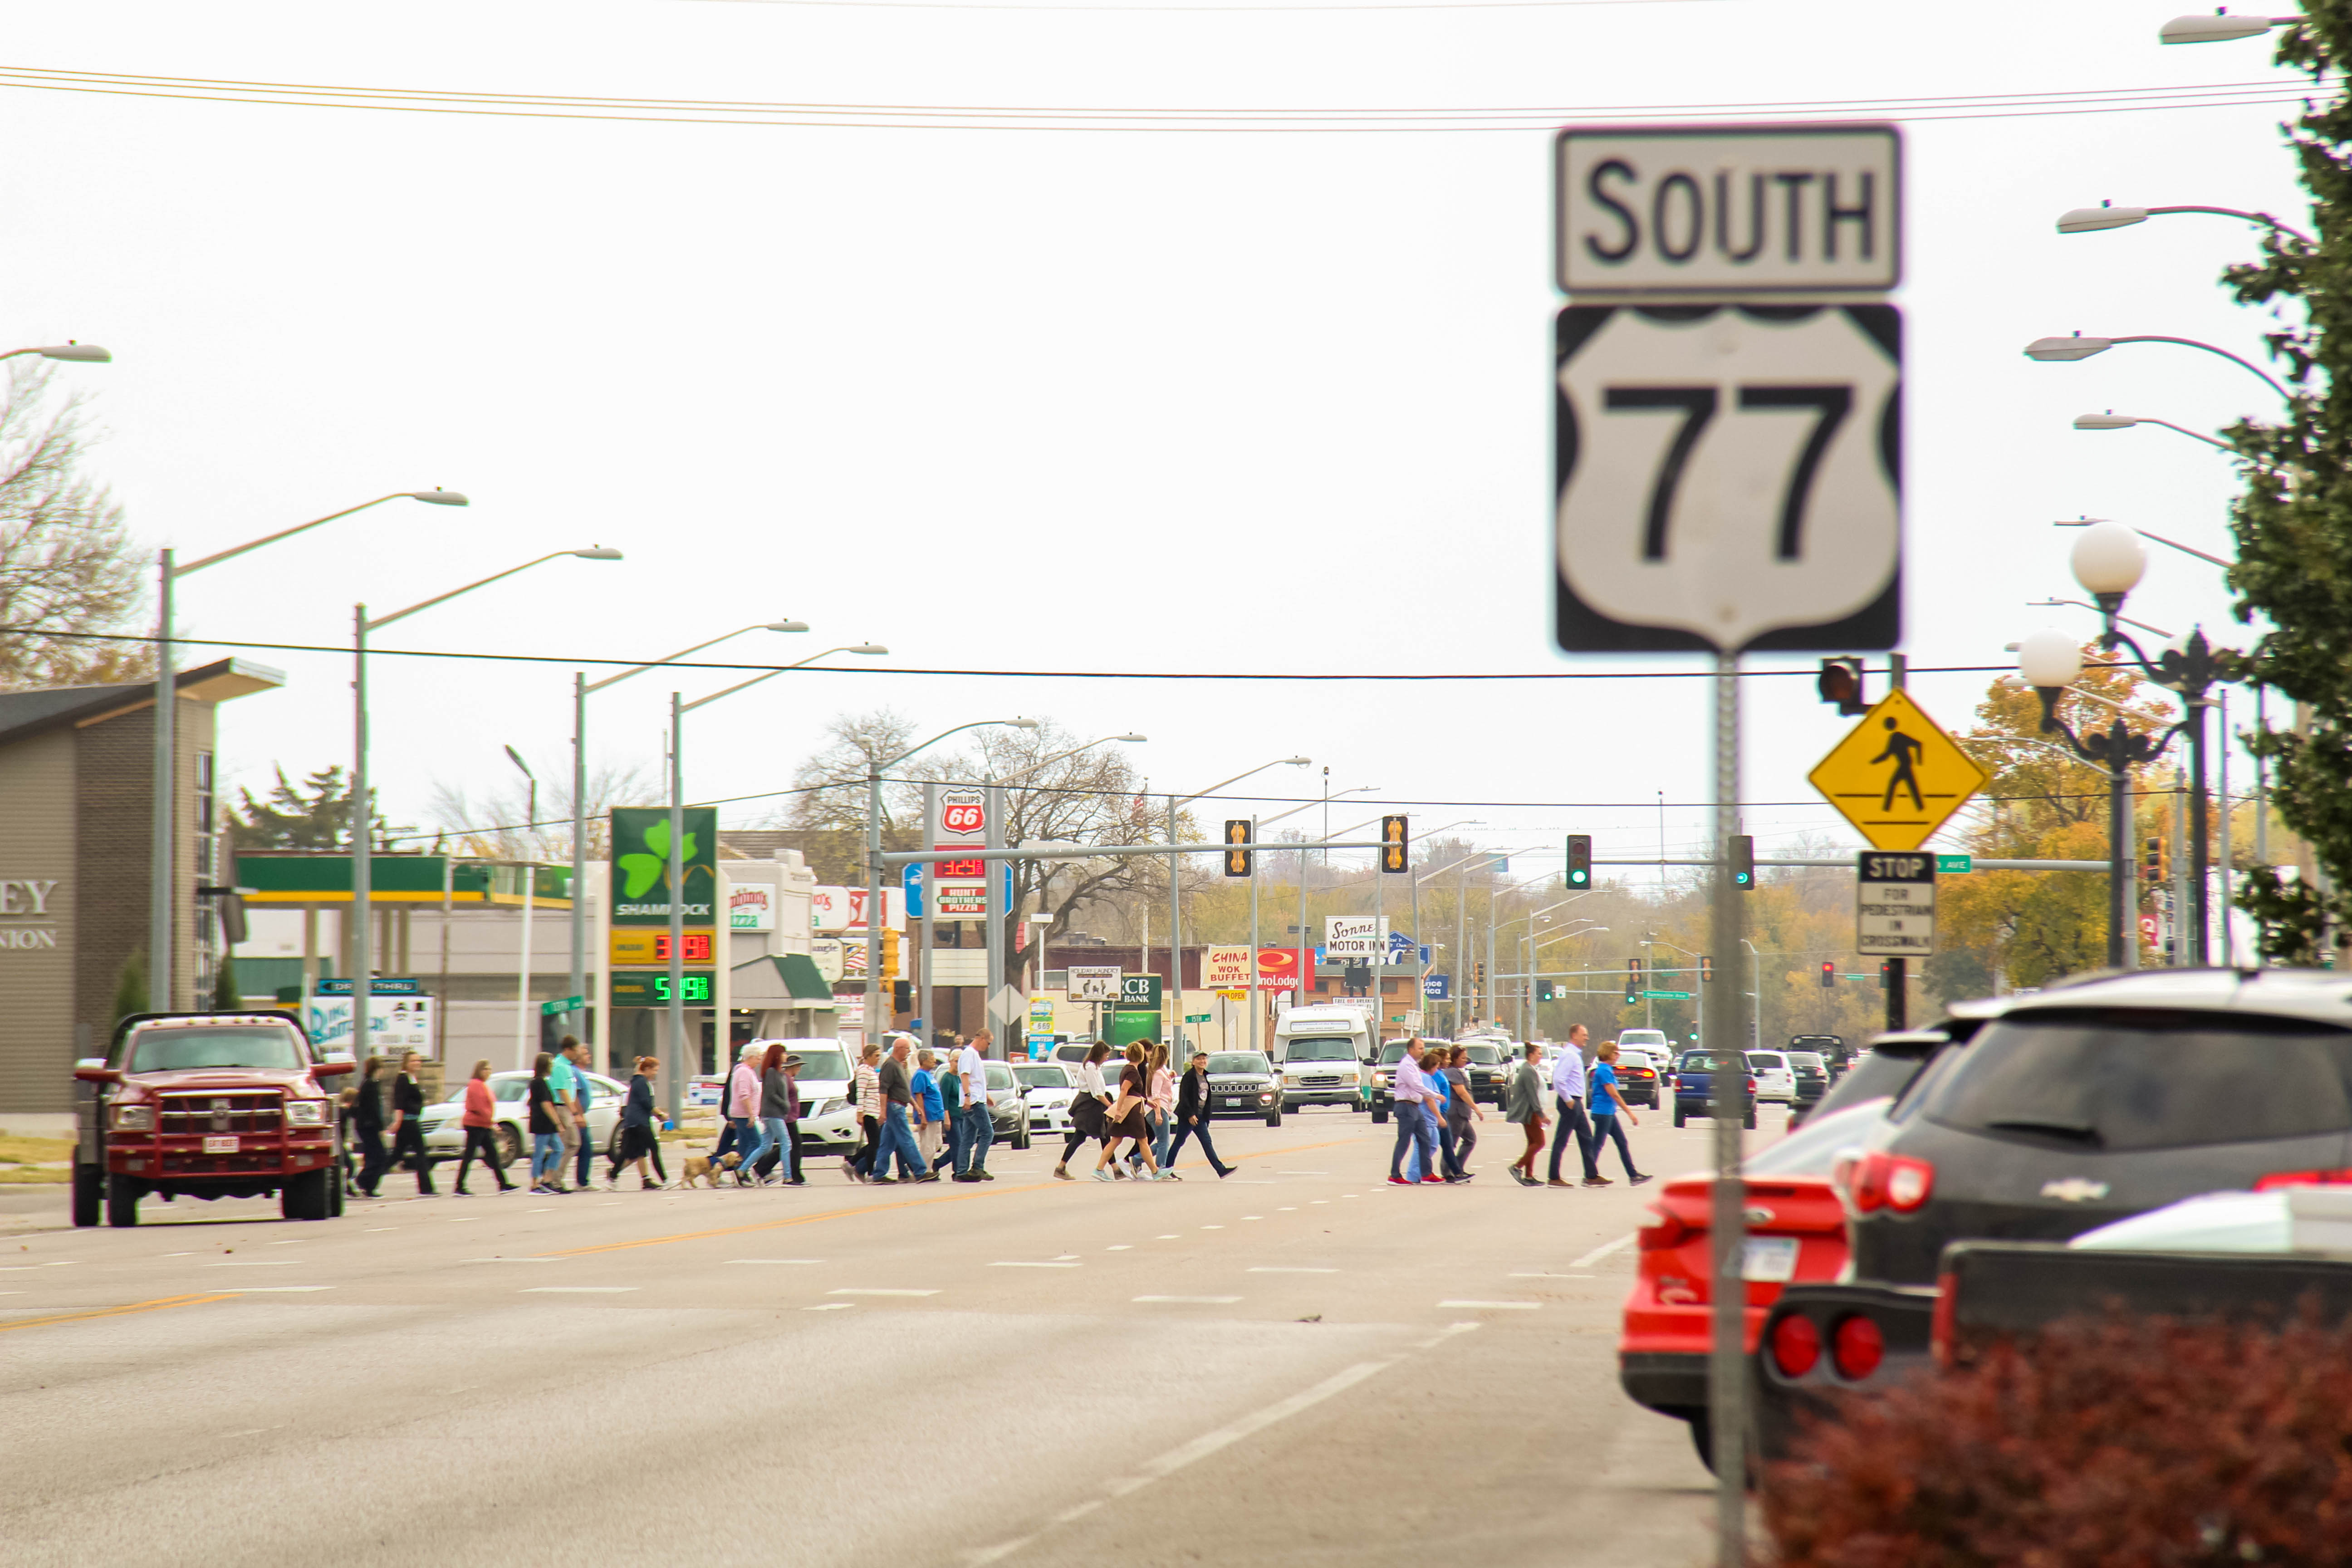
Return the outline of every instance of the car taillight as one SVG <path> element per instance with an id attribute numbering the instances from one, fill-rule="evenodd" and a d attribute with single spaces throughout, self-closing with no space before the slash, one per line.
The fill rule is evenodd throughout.
<path id="1" fill-rule="evenodd" d="M 1882 1363 L 1884 1352 L 1883 1335 L 1874 1320 L 1857 1313 L 1843 1319 L 1832 1331 L 1831 1351 L 1832 1363 L 1842 1377 L 1856 1382 L 1867 1379 Z"/>
<path id="2" fill-rule="evenodd" d="M 1931 1316 L 1929 1349 L 1937 1365 L 1948 1367 L 1951 1363 L 1956 1317 L 1956 1276 L 1944 1272 L 1938 1279 L 1938 1296 Z"/>
<path id="3" fill-rule="evenodd" d="M 1700 1232 L 1673 1215 L 1664 1215 L 1654 1224 L 1640 1227 L 1637 1232 L 1639 1249 L 1644 1251 L 1666 1250 L 1680 1247 L 1686 1239 Z"/>
<path id="4" fill-rule="evenodd" d="M 1858 1156 L 1841 1156 L 1832 1170 L 1832 1183 L 1853 1214 L 1869 1214 L 1882 1207 L 1906 1214 L 1919 1209 L 1933 1193 L 1934 1167 L 1925 1161 L 1874 1152 Z"/>
<path id="5" fill-rule="evenodd" d="M 1792 1312 L 1776 1324 L 1771 1336 L 1770 1348 L 1775 1366 L 1785 1377 L 1799 1378 L 1809 1373 L 1818 1363 L 1822 1346 L 1819 1330 L 1810 1318 L 1800 1312 Z"/>
<path id="6" fill-rule="evenodd" d="M 1747 1089 L 1751 1098 L 1755 1093 L 1758 1087 L 1756 1079 L 1752 1076 L 1747 1079 Z"/>
<path id="7" fill-rule="evenodd" d="M 2253 1191 L 2263 1192 L 2289 1187 L 2352 1184 L 2352 1170 L 2336 1169 L 2272 1173 L 2262 1177 L 2254 1184 Z"/>

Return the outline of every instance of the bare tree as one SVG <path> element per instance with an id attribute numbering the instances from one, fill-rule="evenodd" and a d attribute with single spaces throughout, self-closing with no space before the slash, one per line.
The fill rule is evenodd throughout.
<path id="1" fill-rule="evenodd" d="M 831 742 L 798 765 L 793 784 L 800 792 L 784 814 L 784 824 L 801 833 L 801 850 L 822 885 L 863 885 L 865 879 L 867 803 L 866 780 L 870 764 L 896 757 L 915 742 L 913 721 L 885 709 L 867 713 L 837 715 L 826 727 Z M 886 782 L 882 793 L 882 836 L 886 849 L 909 848 L 922 837 L 919 786 L 897 778 Z"/>
<path id="2" fill-rule="evenodd" d="M 530 826 L 530 788 L 519 776 L 476 799 L 463 786 L 436 782 L 427 816 L 439 826 L 429 836 L 448 852 L 482 858 L 565 863 L 572 858 L 572 785 L 568 774 L 541 788 L 536 827 Z M 639 766 L 605 765 L 590 771 L 585 797 L 586 858 L 602 860 L 609 855 L 609 814 L 615 807 L 664 805 L 663 794 Z"/>
<path id="3" fill-rule="evenodd" d="M 118 504 L 79 468 L 95 437 L 84 419 L 80 395 L 48 398 L 49 368 L 23 360 L 12 362 L 0 400 L 0 623 L 11 635 L 0 639 L 0 689 L 132 680 L 153 672 L 153 656 L 145 645 L 89 642 L 58 634 L 119 630 L 141 605 L 143 583 Z"/>

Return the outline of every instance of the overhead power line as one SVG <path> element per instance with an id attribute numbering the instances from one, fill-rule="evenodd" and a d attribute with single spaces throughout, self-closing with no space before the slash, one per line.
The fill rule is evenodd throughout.
<path id="1" fill-rule="evenodd" d="M 384 111 L 613 121 L 757 126 L 1088 132 L 1246 133 L 1542 131 L 1562 123 L 1701 117 L 1722 121 L 1786 118 L 1794 115 L 1881 118 L 1910 122 L 2290 103 L 2336 90 L 2341 79 L 2315 83 L 2273 79 L 2260 81 L 1928 97 L 1613 105 L 1263 108 L 860 103 L 668 99 L 240 80 L 0 66 L 0 87 L 86 94 Z"/>
<path id="2" fill-rule="evenodd" d="M 1529 671 L 1526 672 L 1267 672 L 1073 670 L 873 666 L 820 666 L 448 650 L 384 648 L 370 646 L 369 658 L 414 658 L 670 669 L 766 672 L 821 676 L 1207 681 L 1407 682 L 1716 679 L 1714 669 Z M 170 639 L 175 645 L 348 656 L 354 650 L 345 645 L 319 645 L 175 636 Z M 19 635 L 65 639 L 148 645 L 162 640 L 148 635 L 64 632 L 45 628 L 0 626 L 0 636 Z M 1909 674 L 2012 672 L 2013 665 L 1938 667 L 1908 665 Z M 1815 668 L 1767 669 L 1741 668 L 1741 678 L 1814 677 Z"/>

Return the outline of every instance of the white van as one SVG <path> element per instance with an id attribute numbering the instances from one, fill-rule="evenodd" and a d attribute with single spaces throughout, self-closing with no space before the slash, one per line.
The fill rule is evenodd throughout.
<path id="1" fill-rule="evenodd" d="M 1285 1112 L 1307 1105 L 1342 1105 L 1360 1111 L 1367 1106 L 1366 1088 L 1376 1047 L 1369 1016 L 1358 1007 L 1328 1005 L 1293 1007 L 1276 1020 L 1272 1057 L 1281 1081 Z"/>

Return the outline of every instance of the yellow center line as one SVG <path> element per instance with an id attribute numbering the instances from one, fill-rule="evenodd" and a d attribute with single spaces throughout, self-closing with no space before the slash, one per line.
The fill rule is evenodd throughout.
<path id="1" fill-rule="evenodd" d="M 209 1294 L 177 1296 L 87 1310 L 0 1322 L 0 1332 L 152 1311 L 235 1299 L 236 1291 Z"/>
<path id="2" fill-rule="evenodd" d="M 950 1194 L 800 1215 L 780 1219 L 565 1249 L 532 1255 L 548 1258 L 594 1255 L 695 1240 L 736 1236 L 808 1225 L 839 1218 L 880 1214 L 900 1209 L 1053 1190 L 1053 1183 L 1026 1186 L 1010 1186 L 961 1194 Z M 1358 1141 L 1342 1140 L 1292 1146 L 1235 1156 L 1235 1163 L 1249 1158 L 1285 1157 Z"/>

